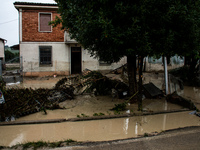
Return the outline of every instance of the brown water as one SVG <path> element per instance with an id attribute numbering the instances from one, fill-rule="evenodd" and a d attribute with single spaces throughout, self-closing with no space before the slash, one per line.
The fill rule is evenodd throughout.
<path id="1" fill-rule="evenodd" d="M 120 99 L 114 99 L 116 100 L 112 101 L 112 97 L 106 96 L 99 96 L 95 97 L 88 95 L 80 95 L 82 96 L 78 96 L 73 100 L 68 100 L 63 102 L 59 104 L 61 107 L 65 107 L 67 109 L 47 110 L 47 115 L 44 114 L 44 112 L 40 112 L 26 116 L 19 118 L 17 118 L 17 121 L 32 120 L 39 120 L 52 119 L 63 118 L 67 119 L 70 118 L 74 118 L 82 114 L 89 116 L 93 116 L 94 113 L 103 113 L 106 115 L 113 115 L 114 113 L 115 112 L 110 110 L 115 106 L 115 104 L 123 103 L 125 101 Z M 175 110 L 179 110 L 184 108 L 180 106 L 175 104 L 167 103 L 164 98 L 160 99 L 147 99 L 143 100 L 143 109 L 146 111 L 150 111 L 150 112 L 154 111 Z M 120 113 L 124 114 L 126 113 L 137 112 L 137 104 L 128 104 L 127 109 L 126 111 L 120 112 Z"/>
<path id="2" fill-rule="evenodd" d="M 23 78 L 23 82 L 19 83 L 21 82 L 13 83 L 7 83 L 7 87 L 11 87 L 26 88 L 31 88 L 35 89 L 40 88 L 53 88 L 58 81 L 64 77 L 60 76 L 55 78 L 53 77 L 46 77 L 30 78 Z"/>
<path id="3" fill-rule="evenodd" d="M 55 123 L 51 124 L 27 125 L 1 126 L 0 127 L 0 145 L 7 146 L 11 146 L 20 143 L 31 141 L 37 141 L 41 140 L 50 142 L 71 139 L 79 141 L 102 141 L 109 140 L 122 139 L 136 137 L 145 133 L 159 132 L 170 129 L 189 126 L 200 126 L 200 118 L 194 115 L 190 115 L 189 112 L 180 112 L 182 113 L 161 114 L 157 115 L 145 116 L 139 116 L 127 118 L 114 119 L 102 120 L 91 121 L 73 122 Z"/>
<path id="4" fill-rule="evenodd" d="M 192 100 L 192 101 L 200 111 L 200 87 L 194 87 L 184 86 L 184 89 L 182 90 L 178 90 L 177 93 L 181 96 L 187 99 Z"/>
<path id="5" fill-rule="evenodd" d="M 8 126 L 0 126 L 0 145 L 9 146 L 24 142 L 44 140 L 45 141 L 57 141 L 71 139 L 81 141 L 100 141 L 120 139 L 136 137 L 145 133 L 158 132 L 165 130 L 189 126 L 200 126 L 200 119 L 194 115 L 190 115 L 189 112 L 182 112 L 180 113 L 164 114 L 148 116 L 141 116 L 126 118 L 93 121 L 73 122 L 69 122 L 53 124 L 24 125 Z M 83 95 L 81 96 L 77 96 L 74 100 L 70 100 L 60 103 L 60 107 L 64 107 L 67 109 L 48 111 L 46 116 L 42 111 L 25 117 L 18 118 L 17 121 L 32 120 L 40 120 L 64 118 L 73 118 L 79 115 L 84 114 L 92 117 L 94 113 L 104 113 L 105 115 L 114 114 L 114 112 L 109 110 L 117 104 L 122 103 L 125 101 L 117 98 L 112 102 L 112 97 L 106 96 L 101 96 L 95 97 L 92 95 Z M 143 107 L 145 111 L 152 111 L 175 110 L 182 109 L 182 107 L 177 105 L 166 102 L 164 98 L 159 99 L 143 99 Z M 52 88 L 61 77 L 52 78 L 52 76 L 51 78 L 25 79 L 23 83 L 11 86 L 38 88 Z M 200 88 L 190 87 L 184 87 L 184 90 L 178 90 L 178 94 L 184 97 L 191 99 L 197 106 L 200 110 Z M 163 84 L 164 79 L 162 74 L 157 74 L 153 75 L 147 74 L 144 78 L 144 83 L 152 82 L 161 89 L 163 88 Z M 126 111 L 122 112 L 123 113 L 137 112 L 137 104 L 129 104 Z"/>

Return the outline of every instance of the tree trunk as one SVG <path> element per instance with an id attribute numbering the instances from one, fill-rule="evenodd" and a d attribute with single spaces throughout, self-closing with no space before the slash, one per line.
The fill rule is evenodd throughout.
<path id="1" fill-rule="evenodd" d="M 142 78 L 143 74 L 142 73 L 143 65 L 143 61 L 144 57 L 141 57 L 137 59 L 140 60 L 139 63 L 140 61 L 139 66 L 139 87 L 138 102 L 138 111 L 142 111 Z"/>
<path id="2" fill-rule="evenodd" d="M 137 92 L 137 88 L 136 75 L 136 56 L 127 56 L 127 68 L 128 74 L 129 88 L 129 92 L 131 96 L 135 94 Z M 132 102 L 134 101 L 132 100 L 131 100 Z"/>
<path id="3" fill-rule="evenodd" d="M 194 80 L 196 76 L 195 72 L 196 74 L 195 69 L 197 68 L 195 68 L 197 64 L 198 60 L 198 59 L 193 56 L 192 55 L 191 60 L 189 68 L 189 71 L 190 73 L 188 78 L 192 80 L 192 84 L 194 84 L 195 81 Z"/>

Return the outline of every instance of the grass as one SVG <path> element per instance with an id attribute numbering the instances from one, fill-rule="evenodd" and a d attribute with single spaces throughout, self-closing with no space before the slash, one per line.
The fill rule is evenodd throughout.
<path id="1" fill-rule="evenodd" d="M 51 148 L 62 147 L 66 145 L 69 145 L 73 143 L 75 143 L 77 142 L 71 139 L 68 139 L 64 141 L 54 142 L 46 142 L 42 141 L 34 142 L 28 142 L 24 144 L 19 144 L 12 147 L 10 148 L 17 149 L 18 147 L 22 147 L 23 150 L 26 150 L 31 148 L 35 150 L 39 149 L 40 148 L 45 148 L 43 147 L 48 148 L 46 147 Z M 6 148 L 1 146 L 0 145 L 0 149 Z"/>
<path id="2" fill-rule="evenodd" d="M 106 114 L 102 113 L 94 113 L 93 116 L 104 116 Z"/>

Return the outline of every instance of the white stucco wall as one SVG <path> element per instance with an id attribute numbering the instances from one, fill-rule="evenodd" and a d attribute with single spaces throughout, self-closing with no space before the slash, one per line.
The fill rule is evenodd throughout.
<path id="1" fill-rule="evenodd" d="M 5 56 L 4 55 L 4 41 L 0 40 L 0 58 L 3 58 L 3 60 Z"/>
<path id="2" fill-rule="evenodd" d="M 158 59 L 149 57 L 146 57 L 146 71 L 163 71 L 164 69 L 164 67 L 162 61 L 162 57 Z M 168 66 L 167 65 L 168 70 L 169 70 L 181 67 L 184 65 L 184 59 L 179 56 L 174 56 L 170 58 L 170 62 Z M 145 61 L 144 62 L 145 64 Z"/>
<path id="3" fill-rule="evenodd" d="M 69 55 L 69 50 L 68 46 L 64 43 L 53 43 L 49 42 L 45 43 L 44 42 L 38 43 L 34 42 L 30 43 L 28 42 L 26 43 L 21 43 L 20 46 L 20 56 L 22 56 L 23 68 L 23 72 L 56 72 L 61 71 L 59 72 L 65 71 L 69 71 L 69 60 L 70 62 Z M 39 66 L 39 46 L 52 46 L 52 66 L 45 67 Z"/>
<path id="4" fill-rule="evenodd" d="M 126 57 L 122 58 L 118 63 L 113 63 L 109 65 L 103 65 L 99 64 L 99 61 L 95 58 L 91 57 L 89 52 L 86 50 L 82 49 L 82 67 L 84 71 L 84 69 L 95 70 L 113 70 L 127 63 L 127 61 Z"/>
<path id="5" fill-rule="evenodd" d="M 42 72 L 46 72 L 58 74 L 66 73 L 70 74 L 71 72 L 71 47 L 79 47 L 82 45 L 76 44 L 70 44 L 68 45 L 63 42 L 57 42 L 59 43 L 53 42 L 22 42 L 20 45 L 20 56 L 22 56 L 23 73 L 29 73 L 29 75 L 40 72 L 40 75 Z M 90 55 L 86 49 L 82 48 L 81 47 L 82 59 L 82 71 L 86 69 L 93 70 L 112 70 L 117 68 L 121 66 L 126 63 L 126 58 L 124 57 L 120 62 L 111 64 L 112 65 L 100 65 L 98 60 L 92 57 L 90 57 Z M 39 46 L 52 46 L 52 66 L 44 67 L 39 65 Z"/>

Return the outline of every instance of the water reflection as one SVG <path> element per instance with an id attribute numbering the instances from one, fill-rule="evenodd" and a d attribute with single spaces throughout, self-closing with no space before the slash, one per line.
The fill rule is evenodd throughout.
<path id="1" fill-rule="evenodd" d="M 14 145 L 20 142 L 35 141 L 43 140 L 44 141 L 48 141 L 52 142 L 72 138 L 70 139 L 81 141 L 103 141 L 108 140 L 123 139 L 127 138 L 136 137 L 145 133 L 149 133 L 157 131 L 158 132 L 165 130 L 182 127 L 191 126 L 199 126 L 200 122 L 199 118 L 194 115 L 190 115 L 189 112 L 181 112 L 183 113 L 162 114 L 158 115 L 146 116 L 137 116 L 128 118 L 124 118 L 103 120 L 90 121 L 76 122 L 68 122 L 53 124 L 28 125 L 4 126 L 0 126 L 0 140 L 1 138 L 0 145 L 9 146 Z"/>

